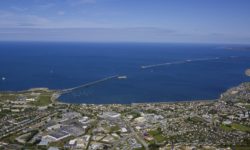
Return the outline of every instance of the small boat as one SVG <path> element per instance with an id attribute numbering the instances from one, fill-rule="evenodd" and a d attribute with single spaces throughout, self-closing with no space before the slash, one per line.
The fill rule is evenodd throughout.
<path id="1" fill-rule="evenodd" d="M 127 79 L 127 76 L 118 76 L 118 79 Z"/>
<path id="2" fill-rule="evenodd" d="M 4 77 L 2 77 L 3 82 L 5 80 L 7 79 Z"/>

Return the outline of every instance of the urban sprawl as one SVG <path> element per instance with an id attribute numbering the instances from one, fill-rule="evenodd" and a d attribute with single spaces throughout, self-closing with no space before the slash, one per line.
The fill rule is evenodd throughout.
<path id="1" fill-rule="evenodd" d="M 66 149 L 78 149 L 97 150 L 101 149 L 122 150 L 153 150 L 158 149 L 162 150 L 175 149 L 212 149 L 250 149 L 250 83 L 244 83 L 236 87 L 230 89 L 223 93 L 218 100 L 204 101 L 176 102 L 168 103 L 153 103 L 122 105 L 120 104 L 100 105 L 80 104 L 69 104 L 61 103 L 56 100 L 57 95 L 57 91 L 50 90 L 42 88 L 18 92 L 0 92 L 0 149 L 8 150 L 15 149 L 47 149 L 51 150 Z"/>

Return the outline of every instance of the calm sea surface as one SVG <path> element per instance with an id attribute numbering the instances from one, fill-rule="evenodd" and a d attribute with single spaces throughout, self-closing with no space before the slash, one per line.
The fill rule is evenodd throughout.
<path id="1" fill-rule="evenodd" d="M 116 103 L 149 102 L 161 102 L 185 100 L 190 100 L 211 99 L 218 98 L 222 92 L 231 87 L 250 80 L 250 78 L 244 75 L 245 69 L 250 68 L 250 51 L 232 50 L 223 49 L 221 45 L 189 44 L 151 44 L 111 43 L 51 43 L 25 42 L 21 43 L 15 42 L 0 42 L 0 91 L 14 91 L 23 90 L 36 87 L 47 87 L 51 89 L 62 89 L 69 88 L 115 75 L 125 75 L 128 79 L 112 79 L 90 86 L 74 90 L 61 96 L 60 100 L 64 102 L 75 103 L 93 103 L 97 104 Z M 142 66 L 146 67 L 143 70 Z"/>

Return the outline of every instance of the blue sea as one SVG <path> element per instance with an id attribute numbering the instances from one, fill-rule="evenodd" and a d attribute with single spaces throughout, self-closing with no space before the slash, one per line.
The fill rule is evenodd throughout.
<path id="1" fill-rule="evenodd" d="M 15 91 L 24 90 L 37 87 L 47 87 L 51 89 L 65 89 L 70 88 L 115 75 L 126 76 L 126 79 L 121 79 L 115 78 L 89 86 L 76 89 L 60 97 L 60 101 L 70 103 L 91 103 L 98 104 L 119 103 L 126 104 L 130 103 L 151 102 L 186 101 L 191 100 L 214 99 L 218 98 L 222 92 L 226 91 L 230 87 L 235 86 L 243 82 L 250 81 L 250 77 L 245 76 L 244 71 L 250 67 L 250 51 L 244 50 L 231 50 L 222 48 L 229 45 L 209 44 L 171 44 L 149 43 L 104 43 L 36 42 L 0 42 L 0 91 Z"/>

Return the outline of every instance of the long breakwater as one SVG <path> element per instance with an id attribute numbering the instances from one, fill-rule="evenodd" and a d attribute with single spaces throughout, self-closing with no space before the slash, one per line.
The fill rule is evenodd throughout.
<path id="1" fill-rule="evenodd" d="M 164 62 L 166 63 L 164 63 L 154 64 L 141 66 L 142 70 L 143 69 L 153 68 L 163 66 L 173 65 L 182 64 L 195 62 L 204 61 L 209 61 L 223 59 L 223 57 L 215 57 L 213 58 L 205 58 L 193 59 L 189 59 L 182 61 Z M 234 58 L 237 56 L 230 56 L 232 57 L 228 57 L 230 58 Z"/>
<path id="2" fill-rule="evenodd" d="M 113 79 L 118 77 L 118 75 L 113 75 L 115 76 L 111 76 L 103 78 L 99 80 L 94 81 L 83 84 L 72 88 L 65 89 L 60 91 L 60 94 L 63 94 L 71 92 L 74 90 L 81 88 L 82 88 L 94 85 L 108 80 Z"/>

